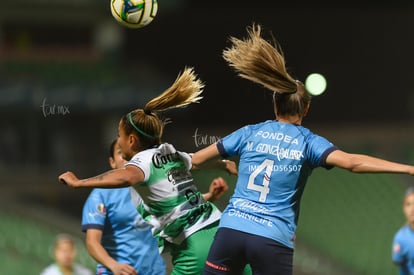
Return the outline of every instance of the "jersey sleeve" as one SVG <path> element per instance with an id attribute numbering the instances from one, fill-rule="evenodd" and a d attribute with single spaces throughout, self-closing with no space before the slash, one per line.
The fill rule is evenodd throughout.
<path id="1" fill-rule="evenodd" d="M 392 248 L 392 261 L 396 264 L 400 265 L 404 263 L 405 261 L 405 249 L 403 240 L 400 235 L 398 231 L 397 234 L 394 236 Z"/>
<path id="2" fill-rule="evenodd" d="M 94 189 L 88 197 L 84 204 L 82 214 L 82 231 L 84 232 L 89 229 L 96 229 L 103 230 L 106 218 L 107 218 L 107 213 L 106 209 L 107 209 L 105 197 L 105 192 L 111 191 L 110 189 L 104 190 L 98 189 Z"/>
<path id="3" fill-rule="evenodd" d="M 307 151 L 308 159 L 312 167 L 324 167 L 328 169 L 332 169 L 332 166 L 330 166 L 326 165 L 326 160 L 329 154 L 338 149 L 339 148 L 335 146 L 329 141 L 325 138 L 317 135 L 311 135 L 308 141 L 307 142 L 308 146 L 307 147 Z"/>
<path id="4" fill-rule="evenodd" d="M 239 129 L 219 140 L 216 144 L 218 150 L 222 158 L 227 158 L 231 156 L 239 155 L 244 143 L 243 141 L 247 131 L 248 127 L 249 126 L 245 126 L 245 127 Z"/>
<path id="5" fill-rule="evenodd" d="M 152 158 L 150 157 L 152 156 L 148 156 L 146 151 L 142 151 L 131 158 L 131 160 L 126 163 L 125 166 L 127 166 L 131 165 L 136 167 L 142 170 L 144 174 L 144 181 L 146 181 L 149 179 L 150 175 L 150 161 L 147 160 Z"/>

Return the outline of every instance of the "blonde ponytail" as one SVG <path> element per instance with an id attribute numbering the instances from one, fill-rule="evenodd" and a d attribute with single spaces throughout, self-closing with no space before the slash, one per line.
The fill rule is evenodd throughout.
<path id="1" fill-rule="evenodd" d="M 198 103 L 202 97 L 200 96 L 203 91 L 204 85 L 201 80 L 197 79 L 193 68 L 187 66 L 182 73 L 178 76 L 172 86 L 165 90 L 162 94 L 155 98 L 150 101 L 145 105 L 144 110 L 146 113 L 154 111 L 156 112 L 163 111 L 174 108 L 184 107 L 192 103 Z"/>
<path id="2" fill-rule="evenodd" d="M 275 47 L 261 37 L 261 26 L 253 24 L 252 26 L 247 28 L 249 37 L 243 40 L 233 37 L 229 37 L 232 44 L 231 48 L 226 48 L 223 52 L 223 57 L 233 69 L 237 72 L 239 76 L 259 84 L 272 91 L 282 93 L 294 93 L 297 89 L 297 83 L 287 72 L 283 52 L 275 40 Z"/>
<path id="3" fill-rule="evenodd" d="M 159 112 L 174 108 L 184 107 L 192 103 L 198 103 L 202 97 L 200 96 L 203 91 L 204 85 L 201 80 L 199 80 L 194 72 L 193 68 L 186 67 L 182 73 L 178 75 L 174 83 L 166 90 L 162 94 L 148 102 L 143 109 L 136 109 L 125 115 L 121 119 L 122 126 L 126 134 L 130 134 L 135 132 L 140 139 L 140 143 L 143 148 L 148 148 L 160 143 L 164 127 L 170 121 L 167 119 L 161 119 L 158 114 Z"/>

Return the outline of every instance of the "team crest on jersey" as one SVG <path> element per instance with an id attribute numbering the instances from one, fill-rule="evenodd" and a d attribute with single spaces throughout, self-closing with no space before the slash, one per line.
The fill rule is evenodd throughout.
<path id="1" fill-rule="evenodd" d="M 395 245 L 394 243 L 393 250 L 394 253 L 399 253 L 401 249 L 400 245 L 397 243 Z"/>
<path id="2" fill-rule="evenodd" d="M 106 208 L 104 204 L 103 203 L 99 203 L 96 208 L 96 209 L 98 212 L 98 214 L 103 216 L 106 215 Z"/>

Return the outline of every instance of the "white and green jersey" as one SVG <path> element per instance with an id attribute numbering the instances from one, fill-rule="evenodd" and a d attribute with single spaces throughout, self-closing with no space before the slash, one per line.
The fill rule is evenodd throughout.
<path id="1" fill-rule="evenodd" d="M 200 193 L 194 184 L 192 175 L 189 171 L 191 161 L 189 155 L 185 153 L 179 152 L 170 144 L 164 143 L 155 148 L 145 150 L 136 154 L 126 165 L 133 165 L 139 168 L 143 171 L 145 177 L 143 182 L 136 185 L 137 190 L 143 198 L 145 203 L 138 206 L 138 210 L 142 216 L 148 220 L 154 227 L 154 234 L 157 234 L 168 241 L 178 244 L 193 233 L 206 226 L 220 219 L 221 213 L 214 204 L 205 201 Z M 150 219 L 152 214 L 158 219 Z"/>

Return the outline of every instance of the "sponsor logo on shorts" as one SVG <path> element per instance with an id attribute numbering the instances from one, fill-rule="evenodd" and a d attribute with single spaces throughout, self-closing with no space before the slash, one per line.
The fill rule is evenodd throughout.
<path id="1" fill-rule="evenodd" d="M 222 271 L 230 271 L 230 268 L 229 268 L 225 266 L 217 265 L 207 260 L 206 263 L 206 265 L 214 269 Z"/>

